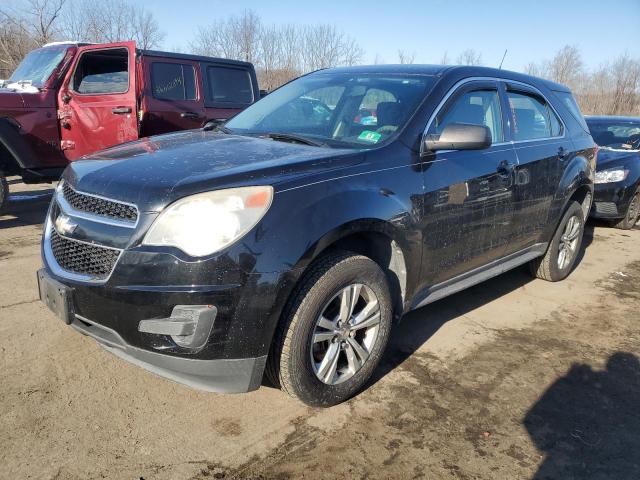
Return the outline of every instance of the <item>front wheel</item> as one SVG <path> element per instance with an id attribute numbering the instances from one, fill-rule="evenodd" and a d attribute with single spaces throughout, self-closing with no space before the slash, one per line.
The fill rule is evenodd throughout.
<path id="1" fill-rule="evenodd" d="M 628 230 L 634 227 L 640 218 L 640 188 L 638 188 L 633 197 L 631 201 L 626 214 L 624 218 L 616 223 L 614 223 L 614 227 L 619 229 Z"/>
<path id="2" fill-rule="evenodd" d="M 307 273 L 285 313 L 274 342 L 267 371 L 270 380 L 292 396 L 311 406 L 328 407 L 345 401 L 359 391 L 370 377 L 379 362 L 387 343 L 392 323 L 392 303 L 385 274 L 377 264 L 367 257 L 347 252 L 339 252 L 326 255 Z"/>
<path id="3" fill-rule="evenodd" d="M 8 202 L 9 196 L 9 186 L 7 181 L 5 177 L 0 174 L 0 214 L 2 213 Z"/>
<path id="4" fill-rule="evenodd" d="M 544 256 L 536 259 L 530 262 L 530 268 L 533 276 L 549 281 L 559 281 L 565 279 L 571 272 L 578 258 L 584 232 L 585 220 L 583 208 L 578 202 L 572 202 L 562 218 Z"/>

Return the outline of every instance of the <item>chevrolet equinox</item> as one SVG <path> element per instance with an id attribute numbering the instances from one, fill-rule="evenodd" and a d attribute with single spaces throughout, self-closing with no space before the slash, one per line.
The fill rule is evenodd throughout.
<path id="1" fill-rule="evenodd" d="M 596 148 L 571 92 L 564 86 L 522 74 L 480 67 L 390 65 L 328 69 L 305 75 L 276 90 L 223 125 L 147 138 L 99 152 L 67 166 L 47 214 L 42 244 L 44 268 L 37 272 L 41 299 L 70 326 L 95 339 L 113 354 L 171 380 L 209 391 L 242 392 L 259 388 L 265 375 L 269 381 L 310 406 L 331 406 L 355 395 L 365 384 L 383 356 L 393 321 L 403 314 L 526 263 L 536 277 L 555 282 L 568 276 L 577 260 L 593 193 Z"/>

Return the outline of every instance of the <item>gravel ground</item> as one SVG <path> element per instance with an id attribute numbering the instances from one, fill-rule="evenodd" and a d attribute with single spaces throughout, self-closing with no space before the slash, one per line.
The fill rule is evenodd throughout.
<path id="1" fill-rule="evenodd" d="M 551 478 L 640 479 L 640 253 L 640 229 L 626 232 L 589 224 L 584 257 L 569 280 L 556 284 L 531 279 L 521 268 L 407 315 L 393 333 L 389 351 L 369 388 L 353 400 L 329 410 L 315 410 L 300 405 L 277 390 L 265 387 L 245 395 L 219 395 L 194 391 L 153 376 L 110 355 L 91 340 L 64 326 L 37 301 L 35 272 L 41 264 L 39 252 L 41 225 L 52 187 L 13 185 L 14 201 L 0 221 L 0 460 L 0 478 L 68 479 L 343 478 L 441 478 L 476 479 Z"/>

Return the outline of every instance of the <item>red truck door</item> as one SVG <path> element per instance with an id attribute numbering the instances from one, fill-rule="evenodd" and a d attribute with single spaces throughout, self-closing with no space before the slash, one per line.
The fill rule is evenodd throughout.
<path id="1" fill-rule="evenodd" d="M 71 161 L 89 153 L 138 138 L 138 127 L 136 105 L 135 42 L 121 42 L 80 47 L 74 63 L 68 73 L 58 94 L 58 116 L 60 123 L 61 147 L 67 159 Z"/>

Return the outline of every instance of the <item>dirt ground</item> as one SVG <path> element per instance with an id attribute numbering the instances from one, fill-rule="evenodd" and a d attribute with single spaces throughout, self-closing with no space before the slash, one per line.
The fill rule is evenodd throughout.
<path id="1" fill-rule="evenodd" d="M 329 410 L 315 410 L 303 406 L 276 390 L 264 387 L 250 394 L 225 396 L 194 391 L 149 374 L 110 355 L 91 340 L 66 327 L 38 302 L 35 273 L 41 264 L 39 253 L 41 226 L 52 188 L 14 185 L 14 202 L 0 222 L 0 478 L 67 479 L 113 478 L 118 479 L 340 478 L 509 479 L 521 478 L 598 479 L 639 479 L 640 469 L 640 230 L 625 232 L 589 224 L 583 261 L 569 279 L 557 285 L 531 279 L 522 268 L 409 314 L 393 332 L 390 348 L 371 385 L 357 398 Z"/>

